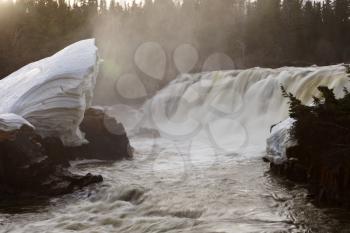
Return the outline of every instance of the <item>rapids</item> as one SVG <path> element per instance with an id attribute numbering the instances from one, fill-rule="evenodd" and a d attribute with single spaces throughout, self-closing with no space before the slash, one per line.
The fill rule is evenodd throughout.
<path id="1" fill-rule="evenodd" d="M 318 95 L 316 88 L 320 85 L 326 85 L 334 89 L 337 96 L 342 96 L 344 86 L 349 86 L 348 78 L 342 65 L 323 67 L 264 69 L 260 68 L 238 71 L 223 71 L 181 76 L 161 90 L 140 109 L 132 109 L 126 106 L 116 106 L 110 109 L 131 133 L 143 128 L 159 131 L 160 136 L 150 133 L 142 136 L 136 135 L 131 136 L 131 142 L 136 151 L 134 160 L 108 164 L 98 161 L 88 161 L 74 162 L 73 172 L 102 174 L 105 179 L 103 184 L 92 186 L 74 194 L 48 200 L 13 200 L 13 202 L 0 202 L 0 232 L 23 232 L 27 233 L 42 232 L 109 232 L 132 233 L 189 232 L 200 233 L 289 232 L 347 232 L 350 227 L 349 213 L 341 210 L 315 207 L 308 197 L 305 188 L 281 180 L 268 173 L 268 166 L 262 162 L 261 157 L 265 155 L 265 145 L 271 126 L 285 119 L 288 114 L 287 100 L 281 96 L 281 85 L 308 104 L 312 104 L 312 95 Z M 126 110 L 118 115 L 120 109 Z"/>

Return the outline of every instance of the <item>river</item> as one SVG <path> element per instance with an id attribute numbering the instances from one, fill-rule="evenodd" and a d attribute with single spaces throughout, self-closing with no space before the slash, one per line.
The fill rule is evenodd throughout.
<path id="1" fill-rule="evenodd" d="M 305 187 L 288 182 L 269 173 L 269 167 L 262 161 L 270 126 L 283 120 L 288 116 L 288 100 L 282 97 L 280 88 L 281 84 L 305 103 L 312 103 L 312 96 L 317 94 L 317 86 L 326 85 L 334 89 L 337 97 L 342 95 L 344 86 L 349 85 L 344 66 L 339 66 L 321 67 L 269 69 L 256 68 L 243 71 L 215 72 L 182 76 L 172 82 L 146 103 L 141 110 L 135 110 L 123 105 L 113 107 L 115 116 L 125 125 L 131 139 L 131 143 L 135 150 L 133 160 L 118 162 L 112 164 L 99 161 L 81 161 L 72 163 L 74 172 L 84 174 L 88 172 L 103 175 L 104 182 L 65 196 L 51 199 L 0 201 L 0 232 L 32 233 L 41 232 L 56 233 L 66 232 L 107 233 L 111 232 L 126 233 L 151 233 L 174 232 L 213 233 L 279 232 L 296 232 L 335 233 L 350 232 L 350 213 L 344 210 L 316 207 L 309 197 Z M 160 135 L 150 133 L 142 136 L 132 136 L 136 128 L 156 130 Z"/>

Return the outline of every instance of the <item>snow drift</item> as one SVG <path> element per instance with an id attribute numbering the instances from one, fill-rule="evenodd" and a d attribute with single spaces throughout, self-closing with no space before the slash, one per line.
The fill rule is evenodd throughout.
<path id="1" fill-rule="evenodd" d="M 79 126 L 83 119 L 85 110 L 91 105 L 96 78 L 98 71 L 98 57 L 94 39 L 88 39 L 76 43 L 69 46 L 52 56 L 30 64 L 13 73 L 7 77 L 0 81 L 0 114 L 9 114 L 1 117 L 0 122 L 11 122 L 15 125 L 20 120 L 19 116 L 29 122 L 36 128 L 36 132 L 45 137 L 53 136 L 59 137 L 66 146 L 78 146 L 86 142 Z"/>
<path id="2" fill-rule="evenodd" d="M 298 143 L 291 138 L 290 130 L 292 129 L 293 123 L 296 121 L 292 118 L 288 118 L 282 122 L 278 124 L 272 128 L 270 137 L 266 140 L 267 146 L 266 150 L 267 154 L 268 155 L 264 157 L 274 164 L 280 164 L 284 163 L 287 159 L 287 154 L 286 156 L 287 149 L 297 144 Z"/>
<path id="3" fill-rule="evenodd" d="M 3 131 L 8 132 L 18 130 L 24 125 L 26 125 L 34 129 L 34 126 L 32 125 L 26 120 L 20 116 L 17 115 L 12 113 L 3 113 L 5 114 L 0 114 L 0 131 Z"/>

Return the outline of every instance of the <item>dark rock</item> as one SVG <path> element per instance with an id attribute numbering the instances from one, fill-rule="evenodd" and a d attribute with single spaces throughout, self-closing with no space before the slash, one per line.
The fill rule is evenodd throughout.
<path id="1" fill-rule="evenodd" d="M 57 195 L 70 193 L 76 189 L 81 188 L 90 184 L 100 182 L 103 180 L 101 176 L 96 176 L 89 174 L 82 176 L 73 174 L 63 165 L 67 162 L 65 160 L 58 162 L 58 155 L 46 150 L 43 139 L 35 133 L 34 129 L 24 124 L 20 129 L 8 132 L 0 130 L 0 195 Z"/>
<path id="2" fill-rule="evenodd" d="M 103 177 L 90 174 L 84 176 L 72 174 L 68 169 L 70 160 L 77 159 L 95 159 L 113 161 L 124 159 L 130 159 L 132 156 L 132 149 L 123 126 L 112 117 L 108 116 L 103 109 L 97 108 L 91 108 L 86 111 L 84 119 L 81 125 L 81 129 L 89 143 L 79 147 L 69 148 L 64 146 L 60 139 L 56 138 L 41 138 L 30 125 L 23 124 L 19 129 L 7 131 L 0 128 L 0 194 L 3 195 L 58 195 L 70 193 L 75 190 L 94 183 L 103 182 Z"/>
<path id="3" fill-rule="evenodd" d="M 64 146 L 62 142 L 59 138 L 50 137 L 48 138 L 44 138 L 42 143 L 45 150 L 48 155 L 50 155 L 50 160 L 56 164 L 58 165 L 62 165 L 64 167 L 68 167 L 70 166 L 69 161 L 70 159 L 69 152 Z"/>
<path id="4" fill-rule="evenodd" d="M 115 118 L 110 116 L 106 114 L 103 108 L 89 108 L 85 113 L 84 119 L 80 126 L 81 130 L 85 133 L 85 137 L 90 143 L 77 147 L 68 149 L 69 153 L 72 157 L 72 159 L 91 159 L 108 160 L 113 161 L 132 158 L 133 150 L 131 146 L 128 138 L 124 128 L 122 124 L 117 122 Z"/>

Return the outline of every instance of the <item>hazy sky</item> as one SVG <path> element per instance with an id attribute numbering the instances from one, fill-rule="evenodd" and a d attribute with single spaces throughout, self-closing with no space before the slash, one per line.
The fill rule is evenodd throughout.
<path id="1" fill-rule="evenodd" d="M 130 4 L 131 2 L 132 4 L 133 0 L 116 0 L 123 5 L 126 3 Z M 138 3 L 144 2 L 143 1 L 143 0 L 134 0 Z M 11 0 L 0 0 L 0 2 L 4 2 L 9 1 Z M 110 0 L 107 0 L 107 4 L 109 4 Z M 316 1 L 324 1 L 322 0 L 313 0 Z M 70 1 L 72 0 L 68 0 Z"/>
<path id="2" fill-rule="evenodd" d="M 126 3 L 130 3 L 134 1 L 132 0 L 116 0 L 123 5 Z M 0 0 L 0 2 L 5 2 L 10 1 L 12 0 Z M 134 0 L 138 3 L 140 3 L 144 0 Z M 107 0 L 107 3 L 111 2 L 109 1 L 111 0 Z"/>
<path id="3" fill-rule="evenodd" d="M 132 0 L 116 0 L 123 4 L 128 3 L 130 3 L 134 1 Z M 143 0 L 136 0 L 137 3 L 143 2 Z M 322 0 L 312 0 L 315 1 L 324 1 Z M 107 0 L 108 2 L 111 0 Z"/>

